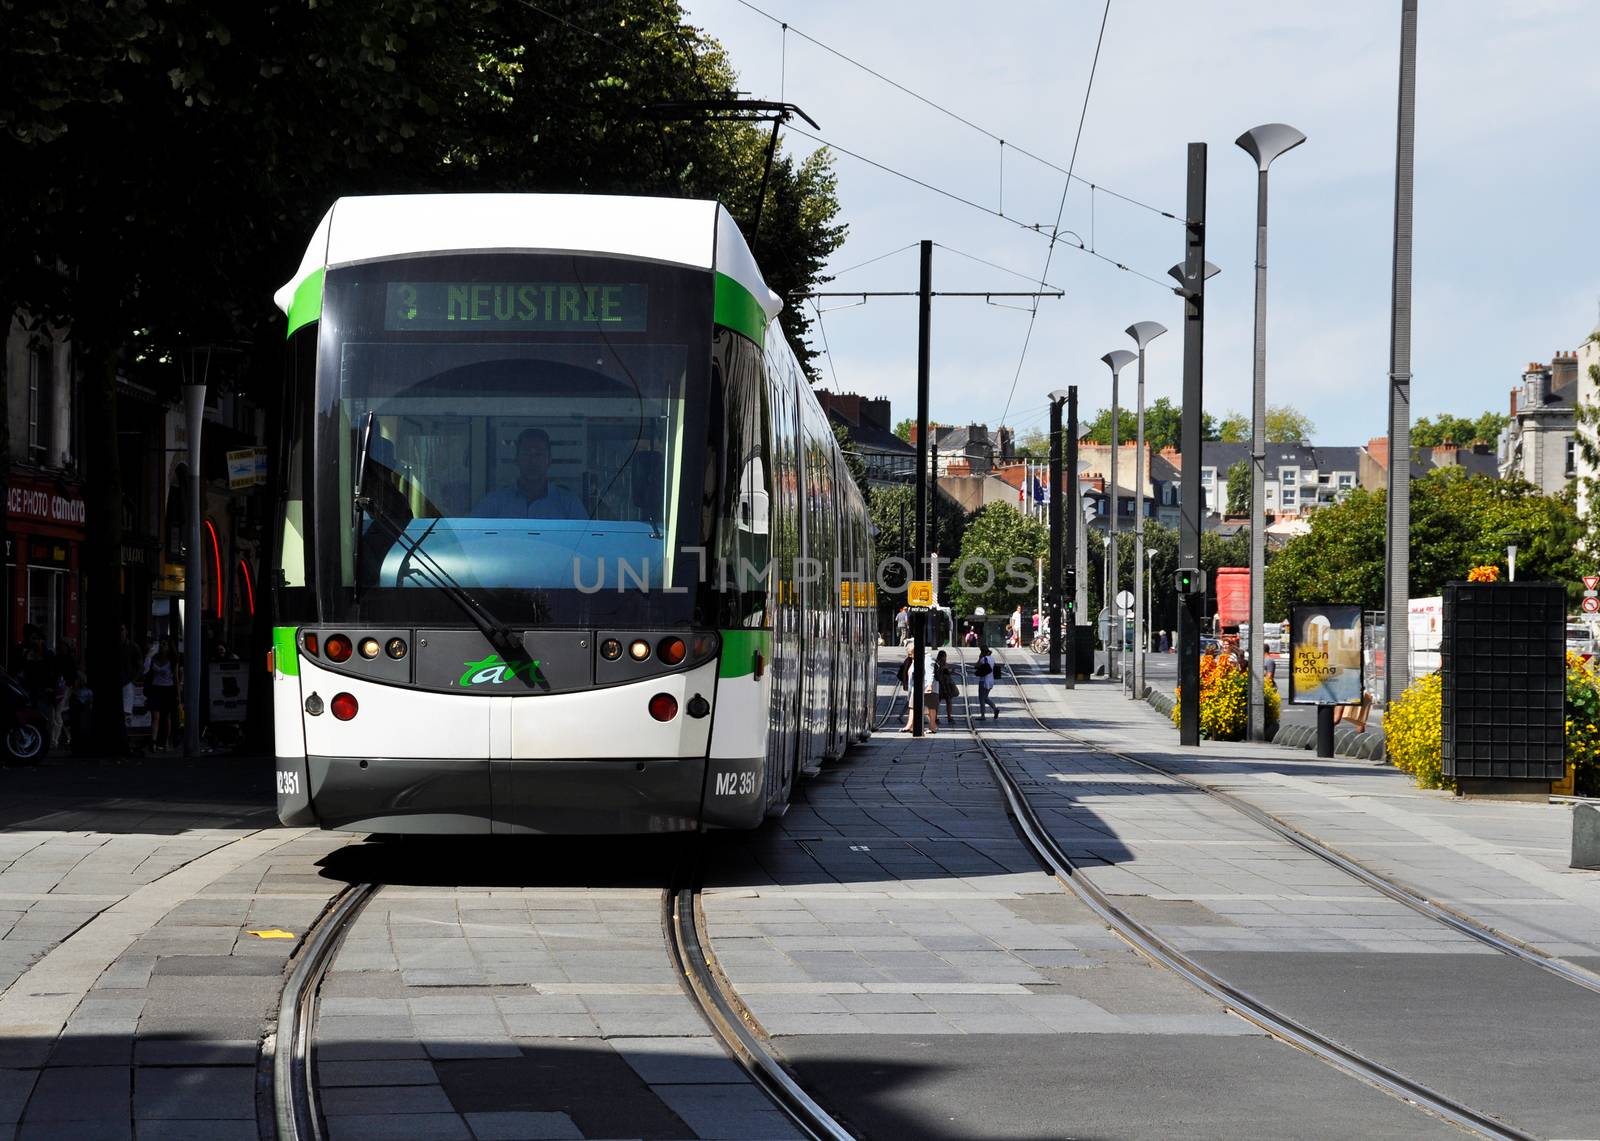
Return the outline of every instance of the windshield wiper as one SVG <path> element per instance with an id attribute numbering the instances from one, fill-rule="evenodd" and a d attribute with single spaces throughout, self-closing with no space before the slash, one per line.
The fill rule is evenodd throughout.
<path id="1" fill-rule="evenodd" d="M 499 619 L 478 599 L 471 594 L 422 547 L 440 521 L 434 518 L 421 535 L 414 539 L 372 497 L 363 494 L 364 479 L 370 439 L 372 415 L 369 411 L 364 431 L 367 440 L 361 448 L 357 465 L 354 504 L 358 520 L 363 513 L 391 534 L 405 553 L 398 578 L 416 577 L 431 581 L 433 586 L 460 609 L 513 670 L 507 671 L 520 677 L 529 688 L 534 687 L 539 675 L 538 667 L 513 629 Z M 407 569 L 410 563 L 415 563 L 415 569 Z M 359 566 L 356 580 L 359 588 Z"/>

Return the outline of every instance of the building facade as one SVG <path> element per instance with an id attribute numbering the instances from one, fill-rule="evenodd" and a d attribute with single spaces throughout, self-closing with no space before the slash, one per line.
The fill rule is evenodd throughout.
<path id="1" fill-rule="evenodd" d="M 1577 473 L 1576 406 L 1579 395 L 1579 361 L 1576 352 L 1556 352 L 1550 363 L 1531 362 L 1510 395 L 1510 421 L 1500 436 L 1498 451 L 1498 473 L 1503 477 L 1521 477 L 1547 495 L 1560 494 Z"/>

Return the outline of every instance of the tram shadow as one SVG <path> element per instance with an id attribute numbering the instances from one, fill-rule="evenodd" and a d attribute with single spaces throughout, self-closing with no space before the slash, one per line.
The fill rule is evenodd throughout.
<path id="1" fill-rule="evenodd" d="M 329 853 L 317 863 L 323 877 L 349 883 L 378 883 L 394 886 L 487 888 L 665 888 L 677 878 L 692 874 L 701 838 L 689 833 L 665 836 L 372 836 Z"/>

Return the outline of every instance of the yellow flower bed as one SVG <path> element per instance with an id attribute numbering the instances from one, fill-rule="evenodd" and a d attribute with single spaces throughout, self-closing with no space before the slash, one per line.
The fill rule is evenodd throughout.
<path id="1" fill-rule="evenodd" d="M 1216 740 L 1242 740 L 1248 729 L 1249 682 L 1247 674 L 1232 655 L 1206 653 L 1201 658 L 1200 732 L 1204 738 Z M 1271 678 L 1265 681 L 1265 710 L 1266 732 L 1269 739 L 1276 733 L 1281 713 L 1281 698 Z M 1175 725 L 1181 724 L 1182 690 L 1179 686 L 1171 716 Z"/>
<path id="2" fill-rule="evenodd" d="M 1593 661 L 1585 662 L 1579 655 L 1569 652 L 1566 656 L 1565 753 L 1567 762 L 1574 767 L 1575 789 L 1578 795 L 1593 796 L 1600 792 L 1600 676 Z"/>
<path id="3" fill-rule="evenodd" d="M 1383 722 L 1388 758 L 1401 770 L 1411 774 L 1417 786 L 1423 788 L 1454 788 L 1454 782 L 1442 774 L 1442 678 L 1437 672 L 1416 680 L 1385 712 Z"/>

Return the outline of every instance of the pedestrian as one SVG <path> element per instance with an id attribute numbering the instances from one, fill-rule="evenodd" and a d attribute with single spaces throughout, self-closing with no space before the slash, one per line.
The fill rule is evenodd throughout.
<path id="1" fill-rule="evenodd" d="M 948 720 L 953 724 L 955 720 L 953 709 L 953 701 L 959 694 L 959 687 L 955 679 L 953 670 L 948 661 L 946 652 L 942 650 L 936 655 L 935 666 L 938 675 L 938 695 L 944 704 Z"/>
<path id="2" fill-rule="evenodd" d="M 967 647 L 976 647 L 979 643 L 979 638 L 977 633 L 970 623 L 967 626 L 963 641 Z"/>
<path id="3" fill-rule="evenodd" d="M 120 638 L 117 652 L 124 718 L 132 717 L 134 702 L 134 687 L 142 679 L 145 656 L 140 650 L 137 644 L 130 636 L 127 624 L 123 622 L 120 627 Z"/>
<path id="4" fill-rule="evenodd" d="M 985 706 L 993 710 L 992 717 L 998 719 L 998 708 L 993 701 L 991 694 L 995 679 L 995 664 L 992 651 L 987 645 L 981 645 L 974 668 L 980 700 L 980 720 L 985 716 Z"/>
<path id="5" fill-rule="evenodd" d="M 937 687 L 938 667 L 937 660 L 930 650 L 925 658 L 923 688 L 920 701 L 924 717 L 930 734 L 937 732 L 939 692 Z M 908 701 L 907 718 L 906 724 L 901 728 L 900 732 L 912 732 L 917 708 L 917 701 Z"/>
<path id="6" fill-rule="evenodd" d="M 1015 608 L 1008 624 L 1008 646 L 1015 648 L 1020 647 L 1022 643 L 1022 616 L 1020 603 Z"/>
<path id="7" fill-rule="evenodd" d="M 910 617 L 908 607 L 903 604 L 894 616 L 894 623 L 897 641 L 904 643 L 909 635 L 909 625 Z"/>
<path id="8" fill-rule="evenodd" d="M 151 747 L 154 752 L 165 751 L 176 737 L 178 664 L 170 639 L 162 639 L 151 654 L 145 668 L 145 702 L 151 717 Z"/>
<path id="9" fill-rule="evenodd" d="M 896 675 L 899 688 L 904 689 L 909 686 L 914 654 L 914 643 L 908 639 L 904 644 L 905 654 L 897 668 Z"/>

